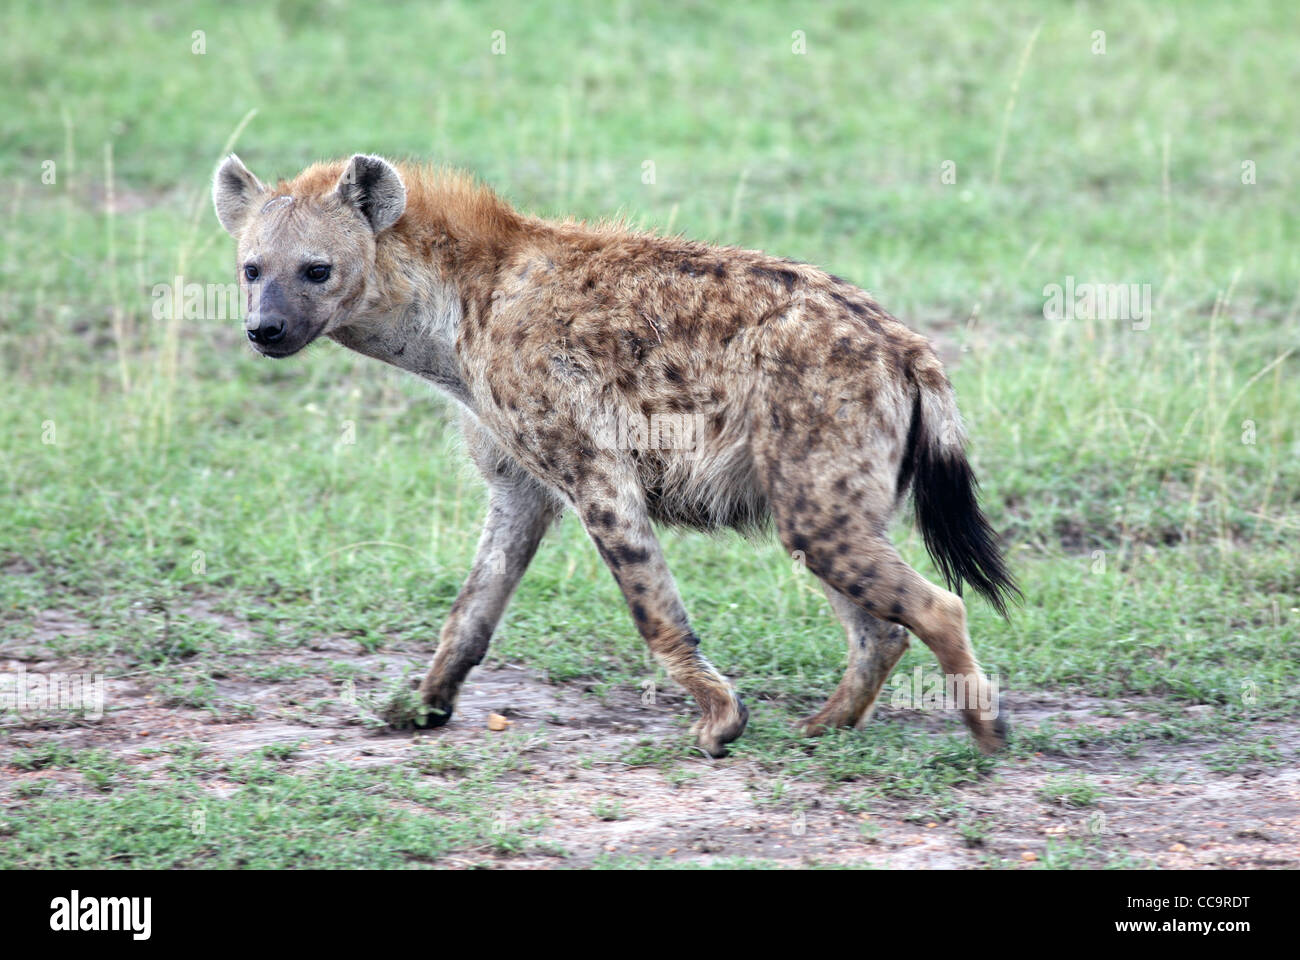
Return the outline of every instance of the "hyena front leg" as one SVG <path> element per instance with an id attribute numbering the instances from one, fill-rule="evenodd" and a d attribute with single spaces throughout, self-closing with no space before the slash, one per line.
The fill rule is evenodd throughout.
<path id="1" fill-rule="evenodd" d="M 691 729 L 701 748 L 713 758 L 727 755 L 725 745 L 742 735 L 749 712 L 729 683 L 698 650 L 699 640 L 689 625 L 687 615 L 653 530 L 633 472 L 626 475 L 600 478 L 580 491 L 575 503 L 585 528 L 613 574 L 627 602 L 636 625 L 653 654 L 662 663 L 670 677 L 694 696 L 702 715 Z"/>
<path id="2" fill-rule="evenodd" d="M 908 633 L 901 625 L 891 624 L 872 615 L 824 582 L 822 586 L 837 616 L 845 627 L 848 641 L 849 661 L 845 674 L 837 688 L 820 711 L 803 722 L 801 729 L 807 735 L 816 736 L 833 727 L 861 726 L 869 719 L 873 711 L 881 688 L 909 645 Z"/>
<path id="3" fill-rule="evenodd" d="M 545 533 L 561 508 L 551 493 L 522 472 L 502 470 L 488 477 L 490 488 L 489 509 L 471 572 L 452 606 L 443 627 L 437 654 L 420 688 L 422 700 L 431 710 L 426 722 L 430 726 L 440 726 L 450 720 L 461 685 L 469 671 L 482 661 L 494 630 Z"/>

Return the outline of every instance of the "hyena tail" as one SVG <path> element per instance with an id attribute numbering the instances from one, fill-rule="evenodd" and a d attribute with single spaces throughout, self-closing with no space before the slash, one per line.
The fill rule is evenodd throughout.
<path id="1" fill-rule="evenodd" d="M 977 501 L 978 483 L 964 452 L 964 432 L 954 394 L 942 373 L 920 379 L 900 484 L 902 494 L 909 479 L 913 490 L 917 521 L 928 551 L 950 587 L 960 594 L 963 580 L 985 597 L 1003 617 L 1007 617 L 1007 602 L 1022 596 L 1000 552 L 995 533 Z"/>

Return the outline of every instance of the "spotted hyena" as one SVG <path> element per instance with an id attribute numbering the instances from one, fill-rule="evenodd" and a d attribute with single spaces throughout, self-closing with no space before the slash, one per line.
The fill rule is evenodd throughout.
<path id="1" fill-rule="evenodd" d="M 951 588 L 968 582 L 1001 611 L 1016 589 L 978 504 L 954 393 L 929 342 L 886 313 L 867 293 L 816 267 L 751 251 L 632 231 L 620 225 L 555 222 L 524 215 L 465 175 L 363 156 L 311 166 L 292 180 L 266 187 L 232 154 L 215 173 L 214 200 L 219 221 L 238 241 L 238 269 L 248 303 L 246 333 L 257 353 L 286 358 L 321 336 L 435 383 L 461 407 L 469 452 L 490 489 L 488 513 L 472 571 L 450 610 L 421 693 L 435 725 L 450 719 L 465 675 L 484 658 L 491 636 L 544 534 L 566 507 L 574 509 L 623 593 L 638 630 L 670 676 L 694 696 L 702 715 L 693 729 L 703 750 L 718 757 L 746 726 L 748 710 L 725 677 L 705 658 L 666 563 L 653 524 L 757 533 L 773 525 L 782 543 L 816 575 L 849 636 L 849 662 L 844 678 L 825 705 L 802 725 L 808 734 L 863 722 L 913 633 L 933 651 L 946 675 L 963 677 L 973 698 L 961 712 L 980 750 L 994 750 L 1006 736 L 968 637 L 963 600 L 927 581 L 902 560 L 886 533 L 891 516 L 911 489 L 924 542 Z"/>

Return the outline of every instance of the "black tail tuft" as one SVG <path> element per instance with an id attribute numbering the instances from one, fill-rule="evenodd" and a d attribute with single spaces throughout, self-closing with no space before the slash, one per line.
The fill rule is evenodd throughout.
<path id="1" fill-rule="evenodd" d="M 1014 598 L 1023 598 L 999 550 L 996 535 L 979 506 L 977 499 L 978 482 L 961 449 L 946 448 L 929 441 L 923 425 L 912 452 L 913 488 L 917 520 L 928 551 L 951 589 L 961 594 L 961 582 L 965 581 L 986 598 L 1003 617 L 1007 617 L 1007 602 Z"/>

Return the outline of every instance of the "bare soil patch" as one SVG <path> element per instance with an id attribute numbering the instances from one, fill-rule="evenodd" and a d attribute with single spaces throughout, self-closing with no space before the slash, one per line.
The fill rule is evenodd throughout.
<path id="1" fill-rule="evenodd" d="M 346 702 L 341 666 L 356 672 L 355 688 L 362 697 L 387 687 L 427 661 L 428 651 L 365 654 L 350 640 L 325 640 L 311 648 L 253 658 L 261 667 L 282 666 L 293 679 L 263 681 L 217 676 L 215 710 L 174 705 L 138 676 L 107 674 L 106 711 L 97 722 L 12 727 L 0 747 L 0 766 L 12 789 L 27 777 L 56 777 L 64 790 L 90 790 L 75 770 L 24 771 L 8 763 L 15 750 L 57 744 L 72 749 L 98 748 L 149 773 L 166 761 L 143 748 L 194 740 L 213 758 L 237 758 L 271 744 L 300 744 L 292 762 L 297 771 L 328 761 L 369 768 L 408 763 L 416 744 L 434 742 L 471 746 L 502 736 L 525 737 L 529 768 L 502 785 L 520 797 L 508 814 L 521 820 L 544 816 L 549 822 L 539 837 L 568 851 L 565 857 L 540 853 L 494 857 L 501 865 L 526 868 L 571 867 L 620 857 L 712 862 L 746 857 L 782 866 L 851 865 L 896 868 L 1033 867 L 1076 848 L 1129 857 L 1132 864 L 1177 868 L 1259 868 L 1300 866 L 1300 772 L 1292 765 L 1248 765 L 1227 773 L 1209 768 L 1217 743 L 1193 742 L 1082 745 L 1073 756 L 1006 757 L 987 778 L 955 789 L 939 801 L 885 797 L 849 803 L 867 785 L 787 778 L 742 753 L 717 761 L 690 754 L 685 734 L 694 706 L 676 690 L 659 691 L 653 703 L 642 703 L 640 691 L 616 690 L 601 695 L 579 683 L 552 684 L 522 665 L 486 665 L 471 675 L 452 723 L 434 731 L 377 730 L 358 722 L 358 708 Z M 1049 720 L 1058 726 L 1104 727 L 1155 716 L 1155 703 L 1068 699 L 1052 693 L 1007 693 L 1015 733 Z M 29 640 L 0 644 L 0 671 L 69 672 L 103 668 L 54 657 L 45 640 L 78 632 L 76 619 L 49 612 Z M 903 723 L 955 730 L 954 718 L 882 705 L 863 738 L 880 724 Z M 1080 808 L 1050 794 L 1061 778 L 1084 777 L 1098 795 Z M 635 748 L 681 746 L 683 759 L 671 764 L 635 765 L 623 759 Z M 1300 748 L 1300 723 L 1263 723 L 1285 757 Z M 488 730 L 490 712 L 512 721 L 506 734 Z"/>

